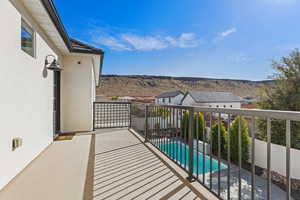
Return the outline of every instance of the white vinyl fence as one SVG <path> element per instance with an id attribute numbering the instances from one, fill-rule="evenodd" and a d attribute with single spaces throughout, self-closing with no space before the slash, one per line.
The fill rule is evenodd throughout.
<path id="1" fill-rule="evenodd" d="M 284 176 L 286 175 L 286 150 L 285 146 L 278 145 L 272 143 L 271 146 L 272 157 L 271 158 L 271 170 L 280 174 Z M 255 142 L 255 165 L 266 169 L 267 167 L 267 142 L 266 142 L 256 139 Z M 300 169 L 299 171 L 300 163 L 300 151 L 296 149 L 291 149 L 290 159 L 291 161 L 291 178 L 300 179 Z"/>

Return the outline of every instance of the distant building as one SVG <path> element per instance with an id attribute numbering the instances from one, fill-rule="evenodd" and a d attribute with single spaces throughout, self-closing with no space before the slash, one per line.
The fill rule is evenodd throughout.
<path id="1" fill-rule="evenodd" d="M 123 97 L 118 97 L 118 100 L 126 102 L 130 102 L 136 100 L 136 98 L 135 97 L 127 96 L 121 96 Z"/>
<path id="2" fill-rule="evenodd" d="M 156 104 L 171 105 L 180 105 L 181 102 L 183 97 L 184 97 L 184 93 L 178 90 L 176 91 L 171 91 L 163 93 L 155 97 L 155 102 Z"/>
<path id="3" fill-rule="evenodd" d="M 239 96 L 236 96 L 231 93 L 227 92 L 214 92 L 194 91 L 188 91 L 183 98 L 181 102 L 181 105 L 190 106 L 211 107 L 209 108 L 241 108 L 241 105 L 243 101 Z"/>

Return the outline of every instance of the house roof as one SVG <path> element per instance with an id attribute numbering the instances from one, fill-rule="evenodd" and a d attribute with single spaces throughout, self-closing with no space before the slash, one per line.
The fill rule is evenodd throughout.
<path id="1" fill-rule="evenodd" d="M 185 95 L 186 97 L 189 93 L 192 98 L 193 98 L 195 102 L 199 103 L 214 102 L 240 102 L 244 101 L 238 96 L 236 96 L 229 92 L 214 92 L 196 91 L 188 91 L 186 95 Z"/>
<path id="2" fill-rule="evenodd" d="M 104 53 L 101 49 L 91 46 L 75 39 L 69 37 L 59 16 L 54 4 L 52 0 L 39 0 L 41 1 L 51 20 L 55 26 L 64 42 L 70 52 L 75 53 L 83 53 L 92 54 L 103 55 Z"/>
<path id="3" fill-rule="evenodd" d="M 104 53 L 101 49 L 97 48 L 94 47 L 81 41 L 77 40 L 73 38 L 70 38 L 71 46 L 72 46 L 72 50 L 73 52 L 82 53 L 98 54 L 102 54 Z"/>
<path id="4" fill-rule="evenodd" d="M 178 90 L 174 91 L 171 91 L 163 93 L 155 97 L 158 98 L 163 98 L 174 97 L 180 94 L 184 94 L 180 91 Z"/>

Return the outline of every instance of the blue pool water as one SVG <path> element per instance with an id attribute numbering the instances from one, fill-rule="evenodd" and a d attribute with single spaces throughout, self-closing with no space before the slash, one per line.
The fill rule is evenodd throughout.
<path id="1" fill-rule="evenodd" d="M 186 145 L 181 143 L 181 144 L 174 142 L 169 142 L 161 144 L 159 146 L 160 149 L 182 165 L 188 167 L 188 161 L 189 149 Z M 203 172 L 203 153 L 194 151 L 193 156 L 193 168 L 194 173 L 197 173 L 197 160 L 198 162 L 198 174 L 202 174 Z M 212 172 L 217 171 L 218 169 L 218 161 L 212 158 L 212 163 L 210 166 L 210 156 L 204 156 L 204 173 L 210 172 L 210 167 L 212 168 Z M 220 165 L 220 169 L 225 169 L 228 167 L 222 163 Z"/>

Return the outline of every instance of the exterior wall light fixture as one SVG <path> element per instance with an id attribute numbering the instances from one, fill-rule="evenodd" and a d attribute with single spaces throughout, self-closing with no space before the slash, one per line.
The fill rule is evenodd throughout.
<path id="1" fill-rule="evenodd" d="M 55 56 L 53 55 L 47 55 L 45 59 L 45 63 L 44 68 L 42 73 L 44 78 L 46 78 L 48 75 L 48 70 L 50 70 L 56 72 L 61 71 L 60 65 L 57 60 Z"/>
<path id="2" fill-rule="evenodd" d="M 45 68 L 49 69 L 47 70 L 56 71 L 61 71 L 61 68 L 59 67 L 60 65 L 57 61 L 56 57 L 52 55 L 47 55 L 45 59 Z M 50 59 L 51 58 L 53 59 Z"/>

